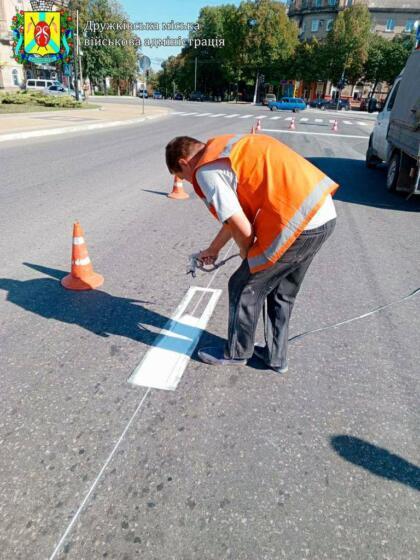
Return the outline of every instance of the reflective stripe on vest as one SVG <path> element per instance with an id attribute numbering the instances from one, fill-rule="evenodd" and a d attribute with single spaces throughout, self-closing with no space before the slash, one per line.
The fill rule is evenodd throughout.
<path id="1" fill-rule="evenodd" d="M 310 194 L 289 222 L 289 223 L 294 225 L 294 229 L 285 228 L 274 240 L 268 249 L 264 250 L 263 254 L 256 257 L 248 258 L 249 267 L 252 269 L 262 266 L 270 262 L 275 258 L 275 254 L 279 252 L 282 247 L 287 243 L 292 236 L 294 236 L 299 226 L 296 226 L 295 217 L 300 217 L 300 223 L 304 218 L 318 202 L 323 195 L 324 191 L 335 184 L 330 178 L 325 176 Z"/>

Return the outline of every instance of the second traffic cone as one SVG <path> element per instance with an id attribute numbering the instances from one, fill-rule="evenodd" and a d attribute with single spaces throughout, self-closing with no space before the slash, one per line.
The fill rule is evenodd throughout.
<path id="1" fill-rule="evenodd" d="M 333 123 L 332 129 L 331 130 L 335 132 L 338 130 L 338 122 L 336 118 Z"/>
<path id="2" fill-rule="evenodd" d="M 257 119 L 256 128 L 255 127 L 256 132 L 260 132 L 262 130 L 261 123 L 260 119 Z"/>
<path id="3" fill-rule="evenodd" d="M 250 134 L 255 134 L 256 133 L 255 128 L 253 125 L 250 132 Z"/>
<path id="4" fill-rule="evenodd" d="M 295 117 L 292 117 L 291 120 L 289 127 L 289 130 L 294 130 L 296 129 L 295 122 Z"/>
<path id="5" fill-rule="evenodd" d="M 182 200 L 180 199 L 187 199 L 189 198 L 189 194 L 185 192 L 183 186 L 183 182 L 180 178 L 175 175 L 174 178 L 173 188 L 172 192 L 168 195 L 169 198 Z"/>
<path id="6" fill-rule="evenodd" d="M 75 221 L 73 229 L 72 254 L 71 267 L 71 273 L 61 280 L 61 284 L 67 289 L 80 291 L 94 289 L 102 285 L 104 281 L 103 276 L 94 272 L 92 264 L 89 257 L 84 237 L 84 233 L 79 223 Z"/>

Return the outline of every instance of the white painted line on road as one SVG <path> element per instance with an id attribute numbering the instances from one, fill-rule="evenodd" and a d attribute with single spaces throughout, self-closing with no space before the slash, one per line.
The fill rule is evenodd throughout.
<path id="1" fill-rule="evenodd" d="M 104 463 L 97 476 L 86 495 L 67 527 L 61 538 L 49 559 L 50 560 L 54 560 L 60 550 L 78 518 L 89 500 L 89 499 L 99 482 L 125 436 L 127 432 L 140 410 L 151 390 L 152 389 L 148 388 L 134 412 L 125 427 L 122 433 L 108 457 Z M 207 286 L 204 290 L 208 290 L 215 279 L 221 268 L 217 268 L 212 274 L 209 282 Z M 223 258 L 226 259 L 231 251 L 233 246 L 233 242 L 232 240 Z M 194 314 L 201 303 L 204 292 L 203 295 L 196 304 L 192 312 Z"/>
<path id="2" fill-rule="evenodd" d="M 212 114 L 213 113 L 206 112 L 208 113 L 199 113 L 194 116 L 199 117 L 208 116 Z"/>
<path id="3" fill-rule="evenodd" d="M 286 121 L 290 121 L 293 120 L 291 119 L 295 117 L 286 117 L 284 120 Z"/>
<path id="4" fill-rule="evenodd" d="M 190 287 L 186 295 L 170 321 L 165 325 L 153 346 L 147 353 L 128 380 L 133 385 L 173 391 L 177 388 L 179 382 L 189 362 L 191 356 L 214 310 L 222 291 L 218 289 L 209 289 L 197 287 Z M 192 299 L 199 292 L 206 292 L 212 295 L 200 318 L 185 312 Z"/>
<path id="5" fill-rule="evenodd" d="M 278 120 L 284 117 L 279 116 L 276 116 L 274 117 L 270 117 L 270 120 Z"/>
<path id="6" fill-rule="evenodd" d="M 182 116 L 188 116 L 195 115 L 198 113 L 196 112 L 188 112 L 186 113 L 182 113 Z"/>
<path id="7" fill-rule="evenodd" d="M 366 123 L 361 121 L 357 121 L 357 124 L 361 126 L 367 126 L 367 125 Z"/>
<path id="8" fill-rule="evenodd" d="M 210 115 L 210 118 L 214 118 L 224 116 L 227 114 L 221 113 L 219 114 L 214 114 Z"/>
<path id="9" fill-rule="evenodd" d="M 320 123 L 324 122 L 323 121 L 323 119 L 315 118 L 315 122 Z"/>
<path id="10" fill-rule="evenodd" d="M 349 125 L 353 125 L 354 124 L 350 121 L 345 120 L 344 119 L 343 124 Z"/>
<path id="11" fill-rule="evenodd" d="M 239 118 L 243 119 L 252 117 L 253 115 L 251 114 L 247 114 L 249 115 L 244 115 L 240 117 Z"/>
<path id="12" fill-rule="evenodd" d="M 224 118 L 233 118 L 238 116 L 241 114 L 230 114 L 232 115 L 228 115 Z"/>
<path id="13" fill-rule="evenodd" d="M 267 118 L 267 115 L 264 115 L 255 117 L 257 119 L 261 119 L 259 120 Z"/>
<path id="14" fill-rule="evenodd" d="M 299 121 L 302 122 L 306 122 L 310 119 L 304 117 L 302 118 L 300 118 Z"/>
<path id="15" fill-rule="evenodd" d="M 151 390 L 149 387 L 125 427 L 121 435 L 99 472 L 82 502 L 74 515 L 49 559 L 50 560 L 54 560 L 79 516 L 99 482 L 104 472 L 111 461 L 131 425 L 141 408 Z"/>
<path id="16" fill-rule="evenodd" d="M 275 129 L 268 129 L 264 128 L 265 133 L 266 132 L 280 133 L 301 134 L 310 135 L 329 136 L 346 138 L 359 139 L 364 139 L 368 140 L 370 136 L 360 136 L 344 134 L 331 133 L 313 132 L 299 131 Z"/>

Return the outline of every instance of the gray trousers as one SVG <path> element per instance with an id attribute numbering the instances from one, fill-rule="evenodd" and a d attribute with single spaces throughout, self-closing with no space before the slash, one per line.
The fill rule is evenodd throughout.
<path id="1" fill-rule="evenodd" d="M 336 220 L 334 219 L 315 229 L 304 231 L 276 263 L 267 269 L 253 274 L 251 273 L 246 258 L 229 280 L 229 312 L 228 341 L 224 352 L 227 358 L 249 359 L 253 354 L 255 334 L 259 317 L 263 309 L 264 327 L 267 356 L 267 364 L 276 367 L 285 367 L 287 363 L 289 321 L 295 300 L 305 275 L 315 255 L 334 230 Z"/>

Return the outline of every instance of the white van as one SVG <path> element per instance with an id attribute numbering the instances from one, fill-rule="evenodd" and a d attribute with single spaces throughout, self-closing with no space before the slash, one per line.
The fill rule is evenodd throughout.
<path id="1" fill-rule="evenodd" d="M 27 79 L 25 85 L 25 89 L 28 90 L 37 90 L 41 91 L 50 86 L 55 85 L 61 86 L 62 85 L 58 80 L 48 79 Z"/>
<path id="2" fill-rule="evenodd" d="M 387 171 L 386 186 L 389 191 L 397 191 L 412 194 L 420 194 L 420 69 L 420 50 L 416 50 L 410 55 L 405 68 L 396 79 L 378 116 L 369 140 L 369 144 L 366 155 L 366 164 L 368 168 L 372 168 L 384 161 L 388 167 Z"/>

